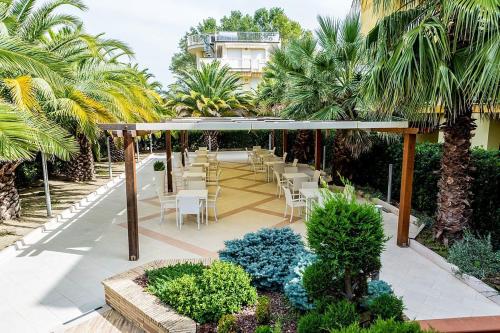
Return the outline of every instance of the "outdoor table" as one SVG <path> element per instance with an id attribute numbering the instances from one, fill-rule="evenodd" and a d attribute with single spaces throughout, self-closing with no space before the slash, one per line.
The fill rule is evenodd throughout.
<path id="1" fill-rule="evenodd" d="M 203 201 L 205 208 L 205 217 L 208 224 L 208 207 L 207 203 L 208 199 L 208 190 L 179 190 L 176 195 L 176 199 L 182 197 L 194 197 L 198 198 Z"/>
<path id="2" fill-rule="evenodd" d="M 200 178 L 205 179 L 206 177 L 206 173 L 204 172 L 198 172 L 184 171 L 183 175 L 182 176 L 184 180 L 188 179 L 189 178 Z"/>
<path id="3" fill-rule="evenodd" d="M 319 188 L 304 188 L 299 190 L 300 195 L 304 197 L 306 201 L 306 220 L 308 219 L 309 213 L 311 209 L 311 202 L 315 199 L 319 198 L 321 194 L 321 189 Z"/>
<path id="4" fill-rule="evenodd" d="M 267 161 L 263 163 L 267 166 L 267 180 L 269 183 L 270 179 L 270 169 L 275 166 L 273 165 L 279 164 L 283 164 L 285 163 L 281 160 L 270 160 L 272 161 Z"/>
<path id="5" fill-rule="evenodd" d="M 209 167 L 209 163 L 207 162 L 194 162 L 190 164 L 190 166 L 197 167 L 201 166 L 205 168 L 205 169 Z"/>
<path id="6" fill-rule="evenodd" d="M 283 177 L 288 180 L 292 180 L 296 178 L 310 178 L 310 176 L 304 173 L 299 172 L 297 173 L 283 173 Z"/>

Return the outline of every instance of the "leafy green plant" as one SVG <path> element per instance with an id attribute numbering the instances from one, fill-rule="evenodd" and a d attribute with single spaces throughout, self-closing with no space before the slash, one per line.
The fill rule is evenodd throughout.
<path id="1" fill-rule="evenodd" d="M 395 296 L 391 294 L 383 294 L 373 299 L 369 304 L 368 308 L 371 313 L 372 317 L 386 320 L 391 318 L 397 321 L 403 321 L 403 313 L 404 307 L 402 299 Z"/>
<path id="2" fill-rule="evenodd" d="M 324 332 L 323 328 L 323 317 L 319 312 L 313 311 L 306 314 L 299 319 L 297 326 L 297 333 L 315 333 Z"/>
<path id="3" fill-rule="evenodd" d="M 318 260 L 305 268 L 302 278 L 302 283 L 306 291 L 309 298 L 316 301 L 325 298 L 342 298 L 343 282 L 339 273 L 334 267 L 321 260 Z"/>
<path id="4" fill-rule="evenodd" d="M 270 326 L 266 325 L 261 325 L 263 326 L 258 326 L 255 331 L 255 333 L 273 333 L 273 329 Z"/>
<path id="5" fill-rule="evenodd" d="M 338 329 L 343 327 L 347 327 L 352 324 L 359 322 L 360 318 L 358 313 L 357 313 L 355 304 L 350 302 L 346 300 L 343 300 L 330 304 L 323 315 L 323 320 L 322 327 L 328 330 L 334 329 Z"/>
<path id="6" fill-rule="evenodd" d="M 159 160 L 154 162 L 153 167 L 154 171 L 164 171 L 165 169 L 165 165 L 163 161 L 159 161 Z"/>
<path id="7" fill-rule="evenodd" d="M 157 284 L 162 284 L 167 281 L 175 279 L 185 275 L 192 275 L 196 276 L 201 275 L 205 267 L 200 263 L 180 263 L 173 265 L 145 271 L 145 273 L 148 280 L 148 287 L 150 291 L 154 292 L 153 290 Z"/>
<path id="8" fill-rule="evenodd" d="M 303 284 L 303 276 L 305 269 L 309 266 L 316 260 L 316 256 L 309 252 L 305 252 L 299 256 L 299 257 L 296 265 L 291 268 L 290 273 L 284 286 L 284 293 L 292 305 L 301 310 L 309 310 L 313 308 L 313 304 L 311 301 Z"/>
<path id="9" fill-rule="evenodd" d="M 432 330 L 422 330 L 417 322 L 413 321 L 403 322 L 399 322 L 392 319 L 387 320 L 383 320 L 379 319 L 374 324 L 367 328 L 362 328 L 357 324 L 353 324 L 350 326 L 345 328 L 330 330 L 329 333 L 412 333 L 437 332 Z"/>
<path id="10" fill-rule="evenodd" d="M 365 305 L 369 305 L 373 300 L 374 299 L 384 294 L 393 294 L 393 291 L 391 285 L 386 282 L 382 280 L 372 280 L 368 282 L 368 293 L 364 303 Z"/>
<path id="11" fill-rule="evenodd" d="M 255 288 L 251 286 L 251 280 L 247 273 L 240 267 L 230 263 L 217 261 L 197 275 L 185 275 L 169 280 L 164 280 L 163 283 L 156 283 L 154 288 L 149 289 L 161 300 L 175 308 L 177 312 L 188 316 L 200 323 L 211 322 L 217 321 L 222 315 L 233 313 L 240 311 L 242 306 L 256 303 L 257 295 Z"/>
<path id="12" fill-rule="evenodd" d="M 219 252 L 219 256 L 221 260 L 237 264 L 244 268 L 246 272 L 251 275 L 253 284 L 258 288 L 264 290 L 282 290 L 284 284 L 289 273 L 291 266 L 295 265 L 298 257 L 305 249 L 300 235 L 293 232 L 291 228 L 272 229 L 263 229 L 254 233 L 248 233 L 241 239 L 225 241 L 225 249 Z"/>
<path id="13" fill-rule="evenodd" d="M 266 296 L 259 296 L 257 300 L 257 304 L 255 313 L 256 319 L 258 324 L 266 324 L 270 321 L 271 313 L 270 299 Z"/>
<path id="14" fill-rule="evenodd" d="M 228 315 L 224 315 L 219 319 L 217 327 L 217 333 L 237 333 L 238 328 L 237 325 L 237 321 L 235 316 L 231 314 L 226 314 Z"/>
<path id="15" fill-rule="evenodd" d="M 336 194 L 325 197 L 324 206 L 315 205 L 310 218 L 306 223 L 308 240 L 310 246 L 318 256 L 319 260 L 338 277 L 341 272 L 343 281 L 342 293 L 349 300 L 360 298 L 366 293 L 367 278 L 380 268 L 380 256 L 383 249 L 385 240 L 380 212 L 371 204 L 358 202 L 349 195 Z"/>
<path id="16" fill-rule="evenodd" d="M 450 248 L 448 258 L 449 262 L 456 265 L 459 269 L 458 273 L 461 274 L 466 273 L 481 279 L 489 277 L 500 272 L 500 252 L 494 252 L 490 236 L 482 237 L 475 237 L 471 232 L 465 232 L 463 239 L 454 243 Z"/>

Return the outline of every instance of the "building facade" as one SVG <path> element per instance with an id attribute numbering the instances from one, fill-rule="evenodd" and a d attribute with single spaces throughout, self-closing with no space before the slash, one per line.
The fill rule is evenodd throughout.
<path id="1" fill-rule="evenodd" d="M 200 68 L 202 64 L 218 61 L 223 65 L 227 65 L 234 72 L 240 73 L 243 83 L 244 88 L 249 89 L 255 89 L 262 78 L 263 70 L 270 57 L 271 51 L 275 48 L 280 46 L 280 37 L 278 32 L 218 32 L 211 34 L 200 34 L 188 36 L 187 42 L 188 52 L 195 55 L 197 67 Z"/>
<path id="2" fill-rule="evenodd" d="M 471 141 L 472 147 L 480 147 L 485 149 L 496 150 L 500 149 L 500 108 L 497 107 L 492 115 L 490 114 L 480 114 L 478 108 L 473 108 L 473 117 L 477 126 Z M 388 13 L 375 8 L 374 9 L 373 0 L 362 0 L 360 16 L 361 20 L 361 31 L 365 36 L 374 27 L 379 19 Z M 437 131 L 433 133 L 423 134 L 417 136 L 417 140 L 421 142 L 443 142 L 443 133 Z M 402 0 L 400 4 L 401 5 L 404 0 Z"/>

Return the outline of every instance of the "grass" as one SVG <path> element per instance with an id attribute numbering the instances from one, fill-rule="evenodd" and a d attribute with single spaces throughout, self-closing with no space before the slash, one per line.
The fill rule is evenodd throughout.
<path id="1" fill-rule="evenodd" d="M 427 225 L 419 234 L 416 239 L 419 242 L 423 245 L 435 252 L 444 258 L 447 259 L 448 255 L 448 247 L 440 243 L 433 238 L 432 228 L 431 227 Z"/>

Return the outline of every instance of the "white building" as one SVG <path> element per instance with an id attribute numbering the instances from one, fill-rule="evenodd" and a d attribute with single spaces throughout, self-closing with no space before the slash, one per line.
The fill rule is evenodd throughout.
<path id="1" fill-rule="evenodd" d="M 188 36 L 187 42 L 188 52 L 196 56 L 196 61 L 198 68 L 203 64 L 218 60 L 223 65 L 228 65 L 232 71 L 237 72 L 241 74 L 244 86 L 249 89 L 255 89 L 262 78 L 263 69 L 270 57 L 271 51 L 276 47 L 280 47 L 280 37 L 278 32 L 219 32 L 212 34 L 201 34 Z"/>

